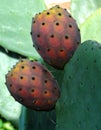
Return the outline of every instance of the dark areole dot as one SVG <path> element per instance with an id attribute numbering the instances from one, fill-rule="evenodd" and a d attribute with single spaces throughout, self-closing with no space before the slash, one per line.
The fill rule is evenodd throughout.
<path id="1" fill-rule="evenodd" d="M 45 25 L 45 22 L 42 22 L 42 25 Z"/>
<path id="2" fill-rule="evenodd" d="M 86 70 L 88 70 L 88 67 L 86 67 Z"/>
<path id="3" fill-rule="evenodd" d="M 79 58 L 77 58 L 77 61 L 79 61 Z"/>
<path id="4" fill-rule="evenodd" d="M 88 113 L 90 110 L 90 108 L 88 106 L 87 109 Z"/>
<path id="5" fill-rule="evenodd" d="M 60 8 L 60 6 L 57 6 L 57 8 Z"/>
<path id="6" fill-rule="evenodd" d="M 8 85 L 11 87 L 12 87 L 12 84 Z"/>
<path id="7" fill-rule="evenodd" d="M 55 91 L 57 88 L 58 87 L 54 87 Z"/>
<path id="8" fill-rule="evenodd" d="M 83 85 L 83 82 L 81 82 L 80 85 Z"/>
<path id="9" fill-rule="evenodd" d="M 64 52 L 64 50 L 62 49 L 60 49 L 60 52 Z"/>
<path id="10" fill-rule="evenodd" d="M 44 94 L 47 94 L 47 91 L 45 89 Z"/>
<path id="11" fill-rule="evenodd" d="M 66 7 L 64 10 L 67 11 Z"/>
<path id="12" fill-rule="evenodd" d="M 33 89 L 32 87 L 31 92 L 35 92 L 34 87 Z"/>
<path id="13" fill-rule="evenodd" d="M 99 129 L 97 125 L 95 125 L 95 128 L 98 130 Z"/>
<path id="14" fill-rule="evenodd" d="M 79 45 L 79 41 L 77 41 L 77 45 Z"/>
<path id="15" fill-rule="evenodd" d="M 11 74 L 11 78 L 13 75 L 14 74 Z"/>
<path id="16" fill-rule="evenodd" d="M 49 52 L 52 50 L 49 48 L 46 50 Z"/>
<path id="17" fill-rule="evenodd" d="M 22 91 L 22 88 L 17 89 L 20 91 Z"/>
<path id="18" fill-rule="evenodd" d="M 37 62 L 39 60 L 35 59 L 33 60 Z"/>
<path id="19" fill-rule="evenodd" d="M 30 32 L 30 35 L 32 35 L 32 32 Z"/>
<path id="20" fill-rule="evenodd" d="M 34 62 L 34 60 L 30 60 L 30 62 Z"/>
<path id="21" fill-rule="evenodd" d="M 50 15 L 50 12 L 47 12 L 47 15 Z"/>
<path id="22" fill-rule="evenodd" d="M 35 44 L 33 44 L 33 47 L 35 47 Z"/>
<path id="23" fill-rule="evenodd" d="M 21 60 L 21 62 L 24 62 L 24 60 Z"/>
<path id="24" fill-rule="evenodd" d="M 95 58 L 94 63 L 96 63 L 97 62 Z"/>
<path id="25" fill-rule="evenodd" d="M 79 33 L 80 31 L 80 29 L 78 28 Z"/>
<path id="26" fill-rule="evenodd" d="M 72 77 L 70 76 L 67 77 L 70 79 L 72 79 Z"/>
<path id="27" fill-rule="evenodd" d="M 37 22 L 35 21 L 34 19 L 33 24 Z"/>
<path id="28" fill-rule="evenodd" d="M 57 14 L 60 16 L 63 14 L 59 13 Z"/>
<path id="29" fill-rule="evenodd" d="M 32 77 L 32 80 L 35 80 L 35 77 Z"/>
<path id="30" fill-rule="evenodd" d="M 38 47 L 35 47 L 39 52 L 40 48 Z"/>
<path id="31" fill-rule="evenodd" d="M 37 34 L 38 39 L 40 36 L 40 34 Z"/>
<path id="32" fill-rule="evenodd" d="M 43 81 L 46 83 L 49 81 L 45 80 Z"/>
<path id="33" fill-rule="evenodd" d="M 32 66 L 32 69 L 36 69 L 36 67 L 34 66 Z"/>
<path id="34" fill-rule="evenodd" d="M 59 26 L 59 22 L 56 22 L 56 25 Z"/>
<path id="35" fill-rule="evenodd" d="M 92 50 L 94 50 L 93 46 L 91 49 Z"/>
<path id="36" fill-rule="evenodd" d="M 54 37 L 53 33 L 50 37 L 53 38 L 54 38 Z"/>
<path id="37" fill-rule="evenodd" d="M 66 35 L 65 38 L 66 39 L 70 38 Z"/>
<path id="38" fill-rule="evenodd" d="M 22 69 L 24 69 L 24 66 L 21 66 Z"/>
<path id="39" fill-rule="evenodd" d="M 69 18 L 71 18 L 72 17 L 69 13 Z"/>
<path id="40" fill-rule="evenodd" d="M 20 79 L 23 79 L 23 76 L 20 76 Z"/>
<path id="41" fill-rule="evenodd" d="M 72 24 L 69 24 L 69 27 L 72 28 Z"/>

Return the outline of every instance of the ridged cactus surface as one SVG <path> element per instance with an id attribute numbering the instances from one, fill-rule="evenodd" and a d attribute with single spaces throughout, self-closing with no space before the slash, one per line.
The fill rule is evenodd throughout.
<path id="1" fill-rule="evenodd" d="M 19 121 L 19 130 L 55 130 L 56 120 L 56 118 L 55 111 L 53 110 L 49 112 L 41 111 L 36 111 L 23 107 L 22 110 L 21 117 Z"/>

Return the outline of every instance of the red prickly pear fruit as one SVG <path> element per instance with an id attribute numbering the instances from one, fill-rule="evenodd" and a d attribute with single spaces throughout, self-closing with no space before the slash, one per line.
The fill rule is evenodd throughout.
<path id="1" fill-rule="evenodd" d="M 33 45 L 37 50 L 44 60 L 46 62 L 52 66 L 58 69 L 63 69 L 65 64 L 70 60 L 81 41 L 81 38 L 80 31 L 75 20 L 67 10 L 62 8 L 58 6 L 56 6 L 52 8 L 44 11 L 43 12 L 38 14 L 32 19 L 31 34 Z"/>
<path id="2" fill-rule="evenodd" d="M 6 76 L 6 83 L 7 87 L 11 94 L 15 99 L 17 101 L 27 107 L 31 109 L 37 110 L 40 111 L 48 111 L 54 108 L 57 101 L 60 95 L 60 90 L 56 81 L 52 75 L 44 66 L 39 63 L 35 61 L 31 61 L 27 59 L 22 59 L 24 60 L 21 60 L 10 70 Z"/>

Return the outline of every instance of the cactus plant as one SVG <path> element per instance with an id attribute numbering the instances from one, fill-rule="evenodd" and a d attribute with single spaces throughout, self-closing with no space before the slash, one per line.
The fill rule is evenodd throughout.
<path id="1" fill-rule="evenodd" d="M 100 90 L 101 82 L 101 67 L 100 69 L 101 61 L 101 45 L 95 41 L 89 41 L 85 42 L 81 44 L 75 52 L 73 56 L 69 61 L 70 62 L 66 63 L 63 70 L 58 70 L 52 67 L 45 63 L 44 63 L 47 67 L 52 73 L 57 81 L 60 87 L 61 93 L 61 95 L 58 101 L 55 106 L 55 109 L 48 111 L 38 111 L 32 110 L 23 106 L 22 107 L 22 111 L 20 116 L 19 125 L 19 130 L 50 130 L 91 130 L 89 129 L 96 130 L 100 130 L 101 128 L 100 122 L 101 118 L 100 114 L 101 112 L 100 107 L 101 109 L 101 98 L 100 94 L 101 88 Z M 5 39 L 4 41 L 5 45 L 1 41 L 1 45 L 6 48 L 6 44 L 8 45 L 7 49 L 11 49 L 12 51 L 17 52 L 24 55 L 28 58 L 38 58 L 38 61 L 40 57 L 33 48 L 29 47 L 29 48 L 25 47 L 27 45 L 22 45 L 27 49 L 21 48 L 20 49 L 16 46 L 19 44 L 14 44 L 14 49 L 12 45 L 13 44 L 8 44 L 8 43 Z M 1 31 L 2 36 L 0 40 L 3 41 L 4 33 L 5 35 L 5 30 Z M 8 13 L 11 13 L 14 17 L 14 10 L 10 10 L 12 11 Z M 20 29 L 21 37 L 23 40 L 22 35 L 24 36 L 22 32 L 21 34 L 22 29 L 21 31 Z M 9 112 L 11 116 L 11 110 L 10 110 L 9 108 Z M 6 56 L 9 54 L 7 51 Z M 29 53 L 31 49 L 31 53 L 29 55 Z M 3 83 L 1 81 L 1 87 Z M 7 65 L 7 62 L 4 64 Z M 9 66 L 10 70 L 11 66 Z M 93 38 L 96 39 L 96 37 Z M 9 35 L 8 36 L 10 39 Z M 11 99 L 10 95 L 9 96 Z"/>
<path id="2" fill-rule="evenodd" d="M 101 44 L 100 44 L 95 41 L 93 41 L 89 40 L 81 44 L 77 50 L 75 54 L 69 63 L 69 64 L 66 65 L 65 70 L 64 76 L 61 88 L 61 97 L 58 103 L 56 108 L 57 120 L 56 130 L 68 130 L 66 129 L 73 130 L 99 130 L 101 129 L 101 124 L 99 123 L 101 120 L 101 92 L 100 94 L 101 90 Z"/>
<path id="3" fill-rule="evenodd" d="M 56 105 L 56 110 L 46 113 L 48 112 L 37 113 L 28 109 L 24 109 L 24 113 L 26 113 L 25 118 L 20 121 L 26 119 L 25 123 L 27 120 L 29 124 L 24 125 L 24 122 L 23 125 L 25 129 L 26 130 L 30 129 L 30 125 L 31 119 L 34 124 L 32 126 L 33 130 L 37 128 L 38 129 L 47 130 L 48 127 L 48 129 L 57 130 L 68 130 L 66 129 L 73 130 L 91 130 L 89 129 L 96 130 L 100 130 L 101 126 L 100 122 L 101 118 L 100 114 L 101 112 L 101 93 L 100 95 L 101 87 L 101 66 L 100 68 L 101 62 L 101 44 L 97 43 L 96 41 L 88 40 L 81 44 L 78 48 L 70 61 L 65 67 L 62 71 L 54 69 L 47 65 L 49 69 L 51 69 L 58 82 L 61 87 L 61 96 L 57 104 Z M 47 126 L 47 121 L 51 122 Z M 34 122 L 34 117 L 38 117 L 37 118 Z M 43 125 L 43 120 L 45 121 Z"/>

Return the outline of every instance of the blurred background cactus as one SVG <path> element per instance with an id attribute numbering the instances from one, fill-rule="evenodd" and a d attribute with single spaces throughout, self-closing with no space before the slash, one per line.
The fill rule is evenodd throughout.
<path id="1" fill-rule="evenodd" d="M 101 99 L 100 95 L 101 77 L 101 67 L 100 69 L 101 61 L 101 33 L 99 28 L 101 28 L 101 4 L 100 0 L 91 0 L 83 1 L 79 0 L 65 1 L 60 2 L 55 0 L 51 3 L 47 3 L 47 1 L 43 0 L 15 0 L 17 1 L 9 0 L 4 0 L 0 2 L 0 116 L 0 130 L 45 130 L 68 130 L 66 129 L 73 130 L 101 130 L 101 124 L 99 123 L 101 120 Z M 43 61 L 37 52 L 33 47 L 31 38 L 30 34 L 32 17 L 36 14 L 52 6 L 58 4 L 63 7 L 68 9 L 72 15 L 76 20 L 81 31 L 81 40 L 82 42 L 70 62 L 66 64 L 64 70 L 57 70 L 44 63 L 53 74 L 57 80 L 61 89 L 61 96 L 59 100 L 56 105 L 56 109 L 49 112 L 37 112 L 23 107 L 17 102 L 14 99 L 9 93 L 5 84 L 5 75 L 19 59 L 23 57 L 25 58 L 36 59 L 43 63 Z"/>

